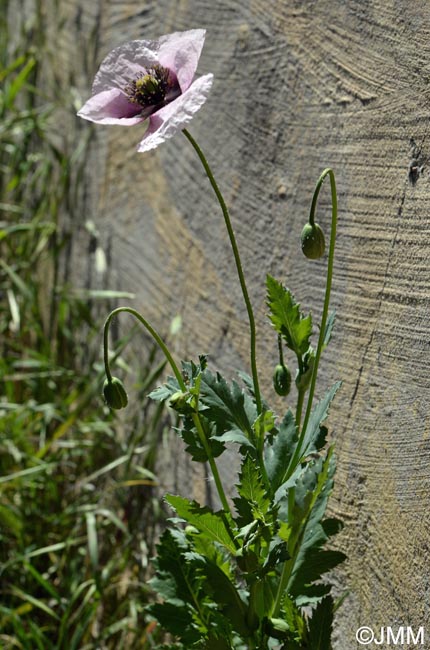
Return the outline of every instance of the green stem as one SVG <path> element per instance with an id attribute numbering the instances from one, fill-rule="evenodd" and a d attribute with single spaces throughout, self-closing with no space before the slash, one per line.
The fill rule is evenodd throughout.
<path id="1" fill-rule="evenodd" d="M 302 412 L 304 400 L 305 393 L 306 391 L 302 389 L 299 389 L 298 392 L 297 404 L 296 409 L 296 426 L 298 430 L 300 427 Z"/>
<path id="2" fill-rule="evenodd" d="M 284 563 L 283 571 L 282 572 L 278 587 L 278 589 L 272 611 L 271 616 L 275 618 L 279 615 L 279 611 L 281 606 L 282 600 L 283 595 L 288 585 L 296 559 L 297 559 L 299 547 L 296 547 L 295 551 L 292 557 Z"/>
<path id="3" fill-rule="evenodd" d="M 296 420 L 295 418 L 297 430 L 301 429 L 300 428 L 302 412 L 304 399 L 306 393 L 306 389 L 299 388 L 298 393 L 296 409 Z M 300 354 L 297 355 L 299 377 L 303 373 L 304 369 L 304 365 Z"/>
<path id="4" fill-rule="evenodd" d="M 245 280 L 238 248 L 232 226 L 228 209 L 222 194 L 217 184 L 207 160 L 198 144 L 185 128 L 183 132 L 195 150 L 202 164 L 220 205 L 232 248 L 243 296 L 248 314 L 250 330 L 251 366 L 256 404 L 258 413 L 262 412 L 261 398 L 258 377 L 256 358 L 256 333 L 255 320 Z"/>
<path id="5" fill-rule="evenodd" d="M 228 502 L 226 496 L 218 470 L 216 463 L 207 440 L 207 438 L 200 419 L 199 413 L 193 413 L 192 416 L 193 421 L 198 433 L 203 447 L 208 458 L 208 460 L 214 479 L 220 500 L 222 504 L 225 513 L 229 513 L 232 516 L 231 510 Z M 230 528 L 230 524 L 227 522 L 233 541 L 236 539 Z"/>
<path id="6" fill-rule="evenodd" d="M 321 322 L 317 349 L 314 364 L 305 416 L 303 425 L 294 455 L 290 462 L 286 477 L 286 481 L 291 476 L 300 460 L 303 443 L 311 412 L 319 364 L 324 342 L 326 325 L 330 300 L 333 271 L 334 256 L 337 221 L 337 198 L 334 172 L 327 167 L 322 173 L 318 181 L 314 192 L 309 219 L 309 223 L 313 226 L 317 200 L 321 187 L 326 176 L 330 177 L 332 209 L 331 231 L 326 284 L 325 297 Z M 293 556 L 285 562 L 278 587 L 278 589 L 273 608 L 273 616 L 277 616 L 279 612 L 284 592 L 288 585 L 300 547 L 300 543 L 296 543 Z"/>
<path id="7" fill-rule="evenodd" d="M 287 478 L 290 477 L 300 459 L 302 447 L 311 413 L 319 364 L 324 342 L 327 319 L 330 300 L 332 281 L 337 221 L 337 199 L 335 179 L 333 171 L 329 167 L 322 172 L 315 189 L 310 212 L 309 223 L 313 225 L 317 199 L 322 185 L 327 175 L 330 179 L 332 208 L 331 230 L 329 251 L 326 284 L 325 296 L 317 348 L 311 380 L 306 410 L 302 429 L 295 452 L 291 460 Z"/>
<path id="8" fill-rule="evenodd" d="M 282 338 L 280 334 L 278 336 L 278 345 L 279 357 L 279 361 L 280 365 L 284 366 L 284 359 L 282 342 Z"/>
<path id="9" fill-rule="evenodd" d="M 112 320 L 116 315 L 122 312 L 126 312 L 129 313 L 139 320 L 151 335 L 163 352 L 173 371 L 180 387 L 184 393 L 187 389 L 183 377 L 169 350 L 164 342 L 157 332 L 143 316 L 139 312 L 132 308 L 126 307 L 119 307 L 111 312 L 105 321 L 103 334 L 104 346 L 104 362 L 107 379 L 110 381 L 112 378 L 109 365 L 108 340 L 109 327 Z"/>
<path id="10" fill-rule="evenodd" d="M 164 353 L 174 373 L 180 387 L 183 392 L 187 392 L 187 387 L 180 371 L 169 350 L 164 342 L 157 332 L 143 316 L 133 308 L 125 307 L 119 307 L 111 312 L 105 320 L 103 337 L 104 341 L 104 362 L 106 375 L 108 380 L 112 379 L 109 365 L 108 340 L 109 327 L 112 320 L 116 315 L 122 312 L 129 313 L 139 320 L 151 335 Z M 219 473 L 204 431 L 201 422 L 199 414 L 195 413 L 193 416 L 193 420 L 206 453 L 208 457 L 208 461 L 212 472 L 221 502 L 225 511 L 231 515 L 231 511 L 223 488 Z"/>

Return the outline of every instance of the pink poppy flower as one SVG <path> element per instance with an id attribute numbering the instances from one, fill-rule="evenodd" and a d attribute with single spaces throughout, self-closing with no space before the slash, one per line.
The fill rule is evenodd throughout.
<path id="1" fill-rule="evenodd" d="M 197 29 L 165 35 L 154 41 L 134 40 L 112 50 L 103 61 L 93 83 L 92 96 L 78 112 L 78 116 L 96 123 L 103 124 L 135 125 L 149 120 L 148 127 L 138 147 L 138 152 L 144 152 L 154 148 L 183 129 L 206 100 L 213 81 L 213 74 L 208 74 L 193 80 L 205 38 L 205 30 Z"/>

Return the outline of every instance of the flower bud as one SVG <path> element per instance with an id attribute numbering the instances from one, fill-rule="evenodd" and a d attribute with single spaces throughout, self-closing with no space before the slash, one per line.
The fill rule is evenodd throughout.
<path id="1" fill-rule="evenodd" d="M 200 532 L 195 526 L 191 525 L 187 525 L 184 530 L 185 534 L 187 537 L 191 537 L 196 535 L 200 533 Z"/>
<path id="2" fill-rule="evenodd" d="M 120 409 L 126 407 L 128 403 L 128 399 L 126 391 L 122 381 L 115 377 L 110 378 L 112 379 L 106 379 L 103 386 L 103 395 L 106 403 L 110 408 L 119 410 Z"/>
<path id="3" fill-rule="evenodd" d="M 317 259 L 323 256 L 325 249 L 325 240 L 323 232 L 320 226 L 316 223 L 313 225 L 307 223 L 302 230 L 301 239 L 301 245 L 304 255 L 309 259 Z"/>
<path id="4" fill-rule="evenodd" d="M 295 380 L 296 386 L 298 390 L 305 391 L 308 389 L 312 378 L 313 369 L 314 365 L 315 357 L 313 353 L 305 355 L 303 372 L 298 371 Z"/>
<path id="5" fill-rule="evenodd" d="M 264 628 L 267 634 L 276 639 L 281 640 L 288 638 L 291 629 L 288 623 L 284 619 L 274 618 L 265 618 L 264 621 Z"/>
<path id="6" fill-rule="evenodd" d="M 278 364 L 275 368 L 273 376 L 273 382 L 274 388 L 276 393 L 281 396 L 285 396 L 289 394 L 291 386 L 291 374 L 289 370 L 286 366 L 282 364 Z"/>
<path id="7" fill-rule="evenodd" d="M 180 412 L 187 408 L 188 404 L 187 405 L 187 400 L 189 396 L 188 394 L 181 391 L 177 391 L 170 397 L 169 404 L 170 407 Z"/>

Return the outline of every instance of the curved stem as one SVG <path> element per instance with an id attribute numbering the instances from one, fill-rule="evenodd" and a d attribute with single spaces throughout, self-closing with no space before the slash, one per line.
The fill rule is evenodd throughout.
<path id="1" fill-rule="evenodd" d="M 220 205 L 228 233 L 235 261 L 240 284 L 246 307 L 248 314 L 250 330 L 251 362 L 251 366 L 254 388 L 255 397 L 258 413 L 261 413 L 262 408 L 256 360 L 256 335 L 255 320 L 252 307 L 246 285 L 239 252 L 226 203 L 218 186 L 208 163 L 202 151 L 197 143 L 185 128 L 183 132 L 195 150 L 202 164 Z"/>
<path id="2" fill-rule="evenodd" d="M 337 200 L 335 179 L 333 171 L 328 167 L 322 173 L 318 181 L 314 192 L 309 219 L 309 223 L 313 225 L 317 200 L 321 187 L 326 176 L 330 177 L 332 209 L 331 231 L 326 284 L 325 297 L 321 322 L 317 349 L 314 364 L 305 416 L 302 429 L 299 438 L 296 449 L 290 462 L 286 477 L 286 481 L 292 475 L 301 457 L 302 448 L 305 435 L 311 412 L 318 370 L 319 363 L 324 343 L 326 325 L 331 291 L 336 233 L 337 221 Z M 273 608 L 272 616 L 277 616 L 281 605 L 282 597 L 286 589 L 296 561 L 300 546 L 298 543 L 292 557 L 285 562 L 278 587 L 278 589 Z M 293 494 L 290 489 L 289 496 Z"/>
<path id="3" fill-rule="evenodd" d="M 105 321 L 103 334 L 104 346 L 104 362 L 107 379 L 111 381 L 112 377 L 109 366 L 108 345 L 108 334 L 110 324 L 114 316 L 122 312 L 126 312 L 129 313 L 139 320 L 151 335 L 162 350 L 174 373 L 180 387 L 185 393 L 187 389 L 183 377 L 169 350 L 164 342 L 157 332 L 143 316 L 139 312 L 132 308 L 126 307 L 119 307 L 111 312 Z"/>
<path id="4" fill-rule="evenodd" d="M 187 392 L 187 387 L 180 371 L 165 343 L 154 328 L 150 324 L 139 312 L 132 308 L 128 307 L 119 307 L 111 312 L 108 316 L 105 322 L 103 335 L 104 343 L 104 362 L 106 375 L 109 381 L 112 379 L 109 365 L 108 344 L 108 337 L 109 327 L 112 320 L 116 315 L 122 312 L 129 313 L 139 320 L 151 335 L 164 353 L 172 369 L 180 387 L 183 392 Z M 199 413 L 193 414 L 193 420 L 203 446 L 208 457 L 208 461 L 213 475 L 219 496 L 225 512 L 231 515 L 231 511 L 225 494 L 215 460 L 207 441 L 200 418 Z M 231 533 L 233 540 L 234 535 Z"/>
<path id="5" fill-rule="evenodd" d="M 317 199 L 322 185 L 327 175 L 330 179 L 332 210 L 331 229 L 327 273 L 325 296 L 321 321 L 318 343 L 315 357 L 306 410 L 302 429 L 295 452 L 291 460 L 287 478 L 291 475 L 299 461 L 306 430 L 310 417 L 315 389 L 319 363 L 324 343 L 326 325 L 330 300 L 332 281 L 337 221 L 337 199 L 335 177 L 332 169 L 326 168 L 322 173 L 318 181 L 314 192 L 309 219 L 309 223 L 313 225 Z"/>

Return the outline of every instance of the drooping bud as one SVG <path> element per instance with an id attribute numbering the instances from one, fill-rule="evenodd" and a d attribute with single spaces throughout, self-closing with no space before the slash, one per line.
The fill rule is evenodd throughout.
<path id="1" fill-rule="evenodd" d="M 301 239 L 301 245 L 304 255 L 309 259 L 317 259 L 323 256 L 325 249 L 325 240 L 323 232 L 320 226 L 316 223 L 313 224 L 307 223 L 302 230 Z"/>
<path id="2" fill-rule="evenodd" d="M 283 364 L 278 364 L 275 368 L 273 376 L 273 382 L 274 388 L 276 393 L 281 396 L 285 396 L 289 394 L 291 386 L 291 374 L 288 368 Z"/>
<path id="3" fill-rule="evenodd" d="M 106 379 L 103 386 L 103 395 L 106 403 L 110 408 L 118 410 L 123 408 L 127 406 L 128 402 L 128 396 L 122 381 L 115 377 L 112 377 L 110 380 Z"/>

